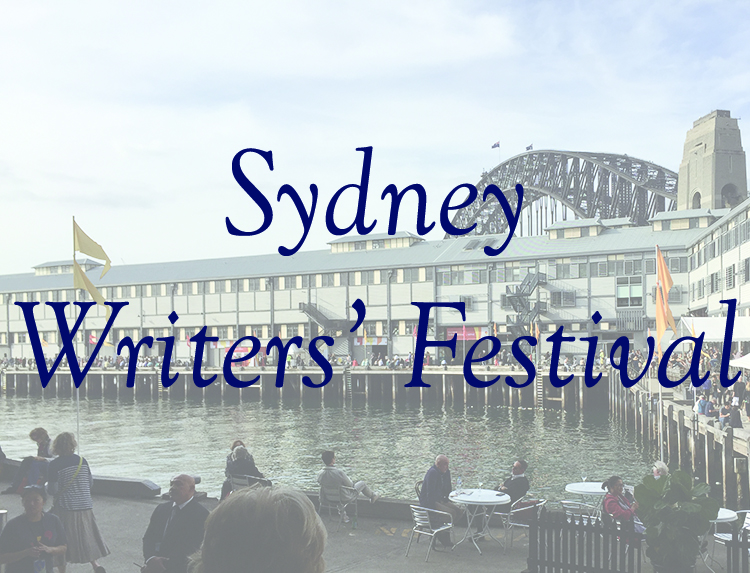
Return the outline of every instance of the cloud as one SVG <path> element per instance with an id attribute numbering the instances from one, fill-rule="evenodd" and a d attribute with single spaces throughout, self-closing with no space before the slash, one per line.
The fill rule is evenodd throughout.
<path id="1" fill-rule="evenodd" d="M 272 252 L 300 229 L 288 200 L 275 205 L 275 223 L 263 237 L 240 239 L 227 235 L 223 219 L 231 214 L 248 226 L 257 221 L 257 211 L 230 176 L 233 154 L 248 146 L 274 151 L 274 172 L 255 162 L 248 163 L 249 176 L 273 201 L 281 184 L 290 183 L 306 198 L 311 182 L 320 186 L 320 212 L 336 188 L 358 180 L 362 157 L 354 148 L 371 144 L 375 148 L 368 210 L 386 226 L 389 204 L 378 199 L 385 185 L 424 184 L 431 200 L 428 215 L 434 219 L 443 197 L 455 184 L 477 181 L 483 171 L 533 145 L 542 148 L 628 153 L 676 169 L 681 158 L 683 139 L 693 120 L 716 108 L 730 109 L 735 117 L 747 115 L 750 74 L 746 73 L 750 48 L 745 40 L 749 12 L 743 3 L 558 2 L 440 2 L 119 3 L 10 4 L 0 25 L 0 79 L 0 196 L 13 212 L 0 236 L 7 242 L 23 236 L 28 249 L 4 256 L 6 272 L 26 271 L 36 262 L 66 257 L 70 215 L 102 223 L 90 233 L 119 259 L 146 262 Z M 330 237 L 317 222 L 304 248 L 323 248 Z M 412 230 L 415 226 L 403 216 L 400 227 Z M 500 154 L 489 146 L 500 139 Z"/>

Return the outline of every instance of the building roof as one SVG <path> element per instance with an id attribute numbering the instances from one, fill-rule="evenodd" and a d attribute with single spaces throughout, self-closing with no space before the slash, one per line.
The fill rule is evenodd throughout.
<path id="1" fill-rule="evenodd" d="M 554 230 L 572 228 L 576 228 L 596 226 L 602 226 L 602 221 L 598 218 L 574 219 L 575 220 L 558 221 L 547 227 L 546 230 Z"/>
<path id="2" fill-rule="evenodd" d="M 658 213 L 648 221 L 655 221 L 668 220 L 683 219 L 703 217 L 709 217 L 720 218 L 729 213 L 730 209 L 687 209 L 689 210 L 671 211 Z"/>
<path id="3" fill-rule="evenodd" d="M 73 262 L 73 259 L 69 259 L 67 260 L 47 262 L 31 267 L 35 269 L 40 268 L 52 267 L 67 266 L 72 266 Z M 104 265 L 100 262 L 92 259 L 87 258 L 83 259 L 76 259 L 79 265 L 103 266 Z"/>
<path id="4" fill-rule="evenodd" d="M 633 226 L 635 225 L 631 219 L 627 217 L 621 217 L 617 218 L 601 219 L 600 221 L 602 226 L 608 227 L 629 226 Z"/>
<path id="5" fill-rule="evenodd" d="M 411 238 L 423 241 L 424 239 L 418 235 L 403 231 L 399 231 L 392 235 L 385 233 L 373 234 L 369 234 L 365 236 L 353 235 L 349 235 L 337 238 L 330 241 L 326 244 L 350 243 L 351 242 L 366 241 L 403 238 Z"/>
<path id="6" fill-rule="evenodd" d="M 546 236 L 514 237 L 504 251 L 495 257 L 488 257 L 481 248 L 466 249 L 470 241 L 495 239 L 496 248 L 504 242 L 508 235 L 468 236 L 460 238 L 418 242 L 407 248 L 366 250 L 331 254 L 330 249 L 299 252 L 289 257 L 273 254 L 226 258 L 113 266 L 106 276 L 100 280 L 98 271 L 91 273 L 90 279 L 96 286 L 111 286 L 268 277 L 290 275 L 413 267 L 492 263 L 511 261 L 528 261 L 591 255 L 602 255 L 635 252 L 652 252 L 657 242 L 663 251 L 684 250 L 705 233 L 706 229 L 690 229 L 667 232 L 655 232 L 650 226 L 604 230 L 597 236 L 552 240 Z M 37 276 L 33 273 L 0 275 L 0 292 L 23 292 L 73 288 L 71 274 L 58 274 Z"/>

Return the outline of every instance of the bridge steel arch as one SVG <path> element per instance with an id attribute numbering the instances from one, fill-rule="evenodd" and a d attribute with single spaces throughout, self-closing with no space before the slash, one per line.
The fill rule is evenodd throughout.
<path id="1" fill-rule="evenodd" d="M 627 217 L 636 225 L 646 225 L 648 220 L 659 212 L 676 210 L 677 196 L 677 173 L 651 162 L 623 155 L 600 153 L 540 150 L 526 152 L 504 161 L 483 175 L 477 186 L 479 197 L 470 205 L 458 211 L 451 222 L 457 228 L 467 228 L 476 222 L 476 226 L 468 235 L 480 235 L 502 233 L 507 229 L 507 220 L 498 201 L 492 196 L 484 203 L 482 196 L 485 188 L 493 184 L 503 191 L 515 210 L 517 206 L 516 184 L 521 183 L 524 188 L 523 210 L 548 197 L 573 212 L 577 218 L 614 218 Z"/>

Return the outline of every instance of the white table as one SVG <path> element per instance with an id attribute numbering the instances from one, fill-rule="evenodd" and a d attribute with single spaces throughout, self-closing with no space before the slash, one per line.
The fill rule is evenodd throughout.
<path id="1" fill-rule="evenodd" d="M 735 511 L 725 508 L 720 508 L 716 519 L 711 520 L 712 525 L 710 529 L 705 535 L 701 544 L 701 548 L 710 535 L 713 541 L 710 555 L 709 553 L 707 544 L 705 551 L 700 550 L 700 554 L 703 561 L 706 566 L 711 572 L 715 571 L 706 563 L 709 559 L 713 562 L 717 562 L 713 555 L 715 550 L 716 540 L 715 534 L 716 532 L 716 524 L 721 523 L 731 523 L 737 520 L 738 516 Z"/>
<path id="2" fill-rule="evenodd" d="M 725 508 L 720 508 L 717 518 L 710 521 L 715 524 L 718 523 L 728 523 L 736 521 L 738 518 L 737 514 L 735 511 Z"/>
<path id="3" fill-rule="evenodd" d="M 571 483 L 566 485 L 565 490 L 566 492 L 585 496 L 606 496 L 607 490 L 601 488 L 602 482 L 586 482 Z"/>
<path id="4" fill-rule="evenodd" d="M 603 500 L 608 490 L 601 488 L 602 482 L 592 481 L 587 481 L 585 482 L 580 482 L 567 484 L 565 488 L 565 492 L 576 494 L 581 496 L 583 502 L 598 507 L 603 503 Z"/>
<path id="5" fill-rule="evenodd" d="M 450 493 L 449 498 L 452 502 L 463 505 L 465 508 L 467 519 L 467 529 L 463 538 L 455 544 L 457 545 L 470 538 L 481 555 L 481 550 L 477 544 L 472 533 L 472 526 L 475 519 L 481 515 L 482 521 L 482 529 L 479 535 L 488 536 L 500 544 L 502 543 L 491 534 L 489 526 L 490 519 L 495 509 L 498 505 L 502 505 L 510 503 L 511 499 L 509 495 L 492 490 L 480 489 L 461 489 Z"/>

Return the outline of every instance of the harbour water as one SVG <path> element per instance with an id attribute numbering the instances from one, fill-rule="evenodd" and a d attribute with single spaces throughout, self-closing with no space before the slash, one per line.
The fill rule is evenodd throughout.
<path id="1" fill-rule="evenodd" d="M 287 406 L 248 402 L 234 405 L 162 400 L 140 402 L 85 398 L 80 404 L 81 450 L 96 475 L 139 477 L 152 480 L 164 488 L 172 475 L 183 472 L 201 475 L 203 482 L 199 489 L 218 496 L 230 443 L 237 438 L 243 439 L 254 456 L 259 469 L 277 483 L 312 490 L 317 489 L 316 474 L 321 467 L 320 452 L 328 448 L 337 451 L 337 462 L 354 480 L 364 479 L 383 495 L 405 499 L 414 498 L 414 483 L 423 476 L 438 452 L 450 456 L 452 478 L 462 477 L 465 486 L 494 487 L 507 476 L 515 458 L 527 459 L 532 490 L 549 499 L 565 499 L 564 484 L 583 480 L 600 481 L 616 473 L 632 484 L 638 483 L 655 458 L 650 446 L 641 444 L 637 437 L 612 421 L 606 409 L 578 412 L 500 407 L 473 408 L 374 408 Z M 53 436 L 62 431 L 76 431 L 76 402 L 70 398 L 2 397 L 0 401 L 0 444 L 8 456 L 17 460 L 35 451 L 27 432 L 42 425 Z"/>

